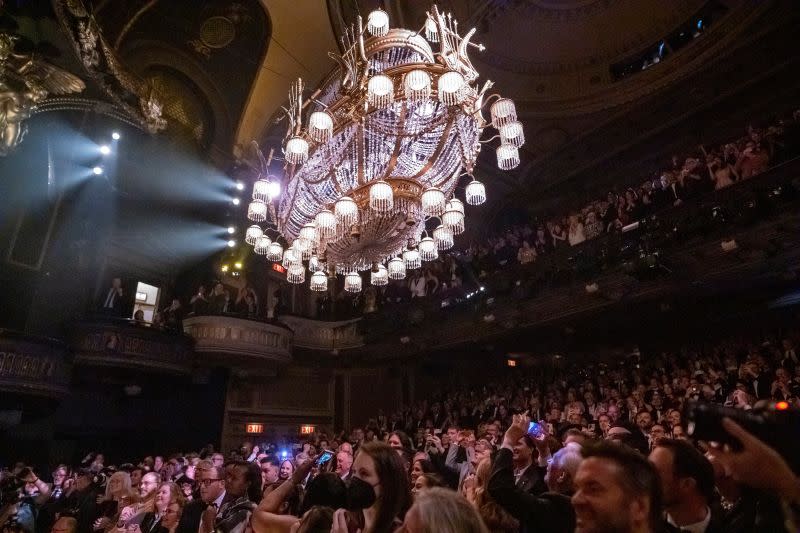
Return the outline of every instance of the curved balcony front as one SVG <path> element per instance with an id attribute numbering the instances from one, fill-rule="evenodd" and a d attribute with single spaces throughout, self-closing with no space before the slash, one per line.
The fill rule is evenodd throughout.
<path id="1" fill-rule="evenodd" d="M 292 356 L 293 333 L 290 329 L 280 324 L 225 315 L 203 315 L 187 317 L 183 321 L 183 331 L 195 340 L 194 350 L 202 362 L 219 362 L 227 366 L 242 364 L 252 365 L 262 363 L 269 365 L 277 364 L 282 365 L 291 362 Z"/>
<path id="2" fill-rule="evenodd" d="M 186 335 L 137 325 L 128 320 L 108 319 L 80 321 L 72 326 L 69 336 L 69 342 L 75 356 L 74 363 L 80 365 L 129 368 L 151 372 L 182 374 L 191 374 L 194 362 L 194 356 L 192 350 L 192 339 Z"/>
<path id="3" fill-rule="evenodd" d="M 356 348 L 364 345 L 364 339 L 359 329 L 360 318 L 342 321 L 323 321 L 293 316 L 281 316 L 280 320 L 292 329 L 294 333 L 294 345 L 299 348 L 330 351 Z"/>
<path id="4" fill-rule="evenodd" d="M 0 328 L 0 393 L 41 396 L 55 398 L 65 395 L 68 391 L 70 369 L 67 346 L 62 342 L 48 338 L 28 335 Z"/>

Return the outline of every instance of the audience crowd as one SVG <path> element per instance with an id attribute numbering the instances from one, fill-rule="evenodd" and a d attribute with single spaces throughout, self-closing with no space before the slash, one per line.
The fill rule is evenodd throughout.
<path id="1" fill-rule="evenodd" d="M 704 532 L 797 531 L 800 497 L 796 445 L 800 391 L 800 362 L 792 335 L 703 344 L 647 357 L 635 352 L 624 359 L 586 361 L 569 366 L 563 362 L 527 373 L 510 370 L 507 378 L 477 386 L 467 383 L 442 384 L 439 394 L 387 415 L 380 412 L 364 426 L 345 432 L 318 434 L 305 440 L 287 438 L 269 443 L 247 443 L 225 455 L 209 446 L 199 452 L 154 456 L 136 462 L 110 464 L 101 453 L 88 454 L 78 467 L 57 464 L 46 474 L 19 462 L 2 471 L 0 521 L 4 532 L 202 533 L 240 531 L 333 532 L 513 532 L 517 531 L 612 532 L 679 531 Z M 792 425 L 742 427 L 742 417 L 762 411 L 793 416 Z M 695 419 L 695 405 L 730 407 L 726 417 Z M 717 420 L 717 433 L 708 425 Z"/>

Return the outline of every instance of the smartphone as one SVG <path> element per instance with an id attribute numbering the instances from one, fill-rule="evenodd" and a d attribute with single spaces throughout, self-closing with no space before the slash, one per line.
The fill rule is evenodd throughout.
<path id="1" fill-rule="evenodd" d="M 592 423 L 588 425 L 588 427 L 589 431 L 594 432 L 595 432 L 595 423 Z"/>
<path id="2" fill-rule="evenodd" d="M 330 461 L 333 457 L 335 455 L 333 451 L 329 450 L 324 450 L 322 454 L 315 460 L 315 467 L 319 467 Z"/>
<path id="3" fill-rule="evenodd" d="M 541 437 L 543 433 L 543 429 L 539 423 L 531 421 L 529 425 L 527 432 L 528 435 L 533 438 L 537 438 L 537 439 Z"/>

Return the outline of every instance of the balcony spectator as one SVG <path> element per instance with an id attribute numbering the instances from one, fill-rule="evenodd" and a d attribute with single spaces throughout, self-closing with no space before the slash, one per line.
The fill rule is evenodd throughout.
<path id="1" fill-rule="evenodd" d="M 191 308 L 194 315 L 202 315 L 208 312 L 209 305 L 209 301 L 206 294 L 206 289 L 204 285 L 200 285 L 196 294 L 191 297 L 190 304 Z"/>
<path id="2" fill-rule="evenodd" d="M 122 282 L 120 278 L 113 278 L 111 287 L 106 291 L 101 308 L 102 312 L 111 316 L 122 317 L 124 312 L 126 293 L 122 286 Z"/>

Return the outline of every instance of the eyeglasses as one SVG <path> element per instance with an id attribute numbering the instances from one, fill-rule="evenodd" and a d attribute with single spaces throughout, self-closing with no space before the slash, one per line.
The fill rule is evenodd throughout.
<path id="1" fill-rule="evenodd" d="M 202 486 L 209 486 L 209 485 L 214 482 L 221 481 L 223 480 L 220 478 L 217 478 L 213 479 L 206 479 L 198 481 L 197 483 Z"/>

